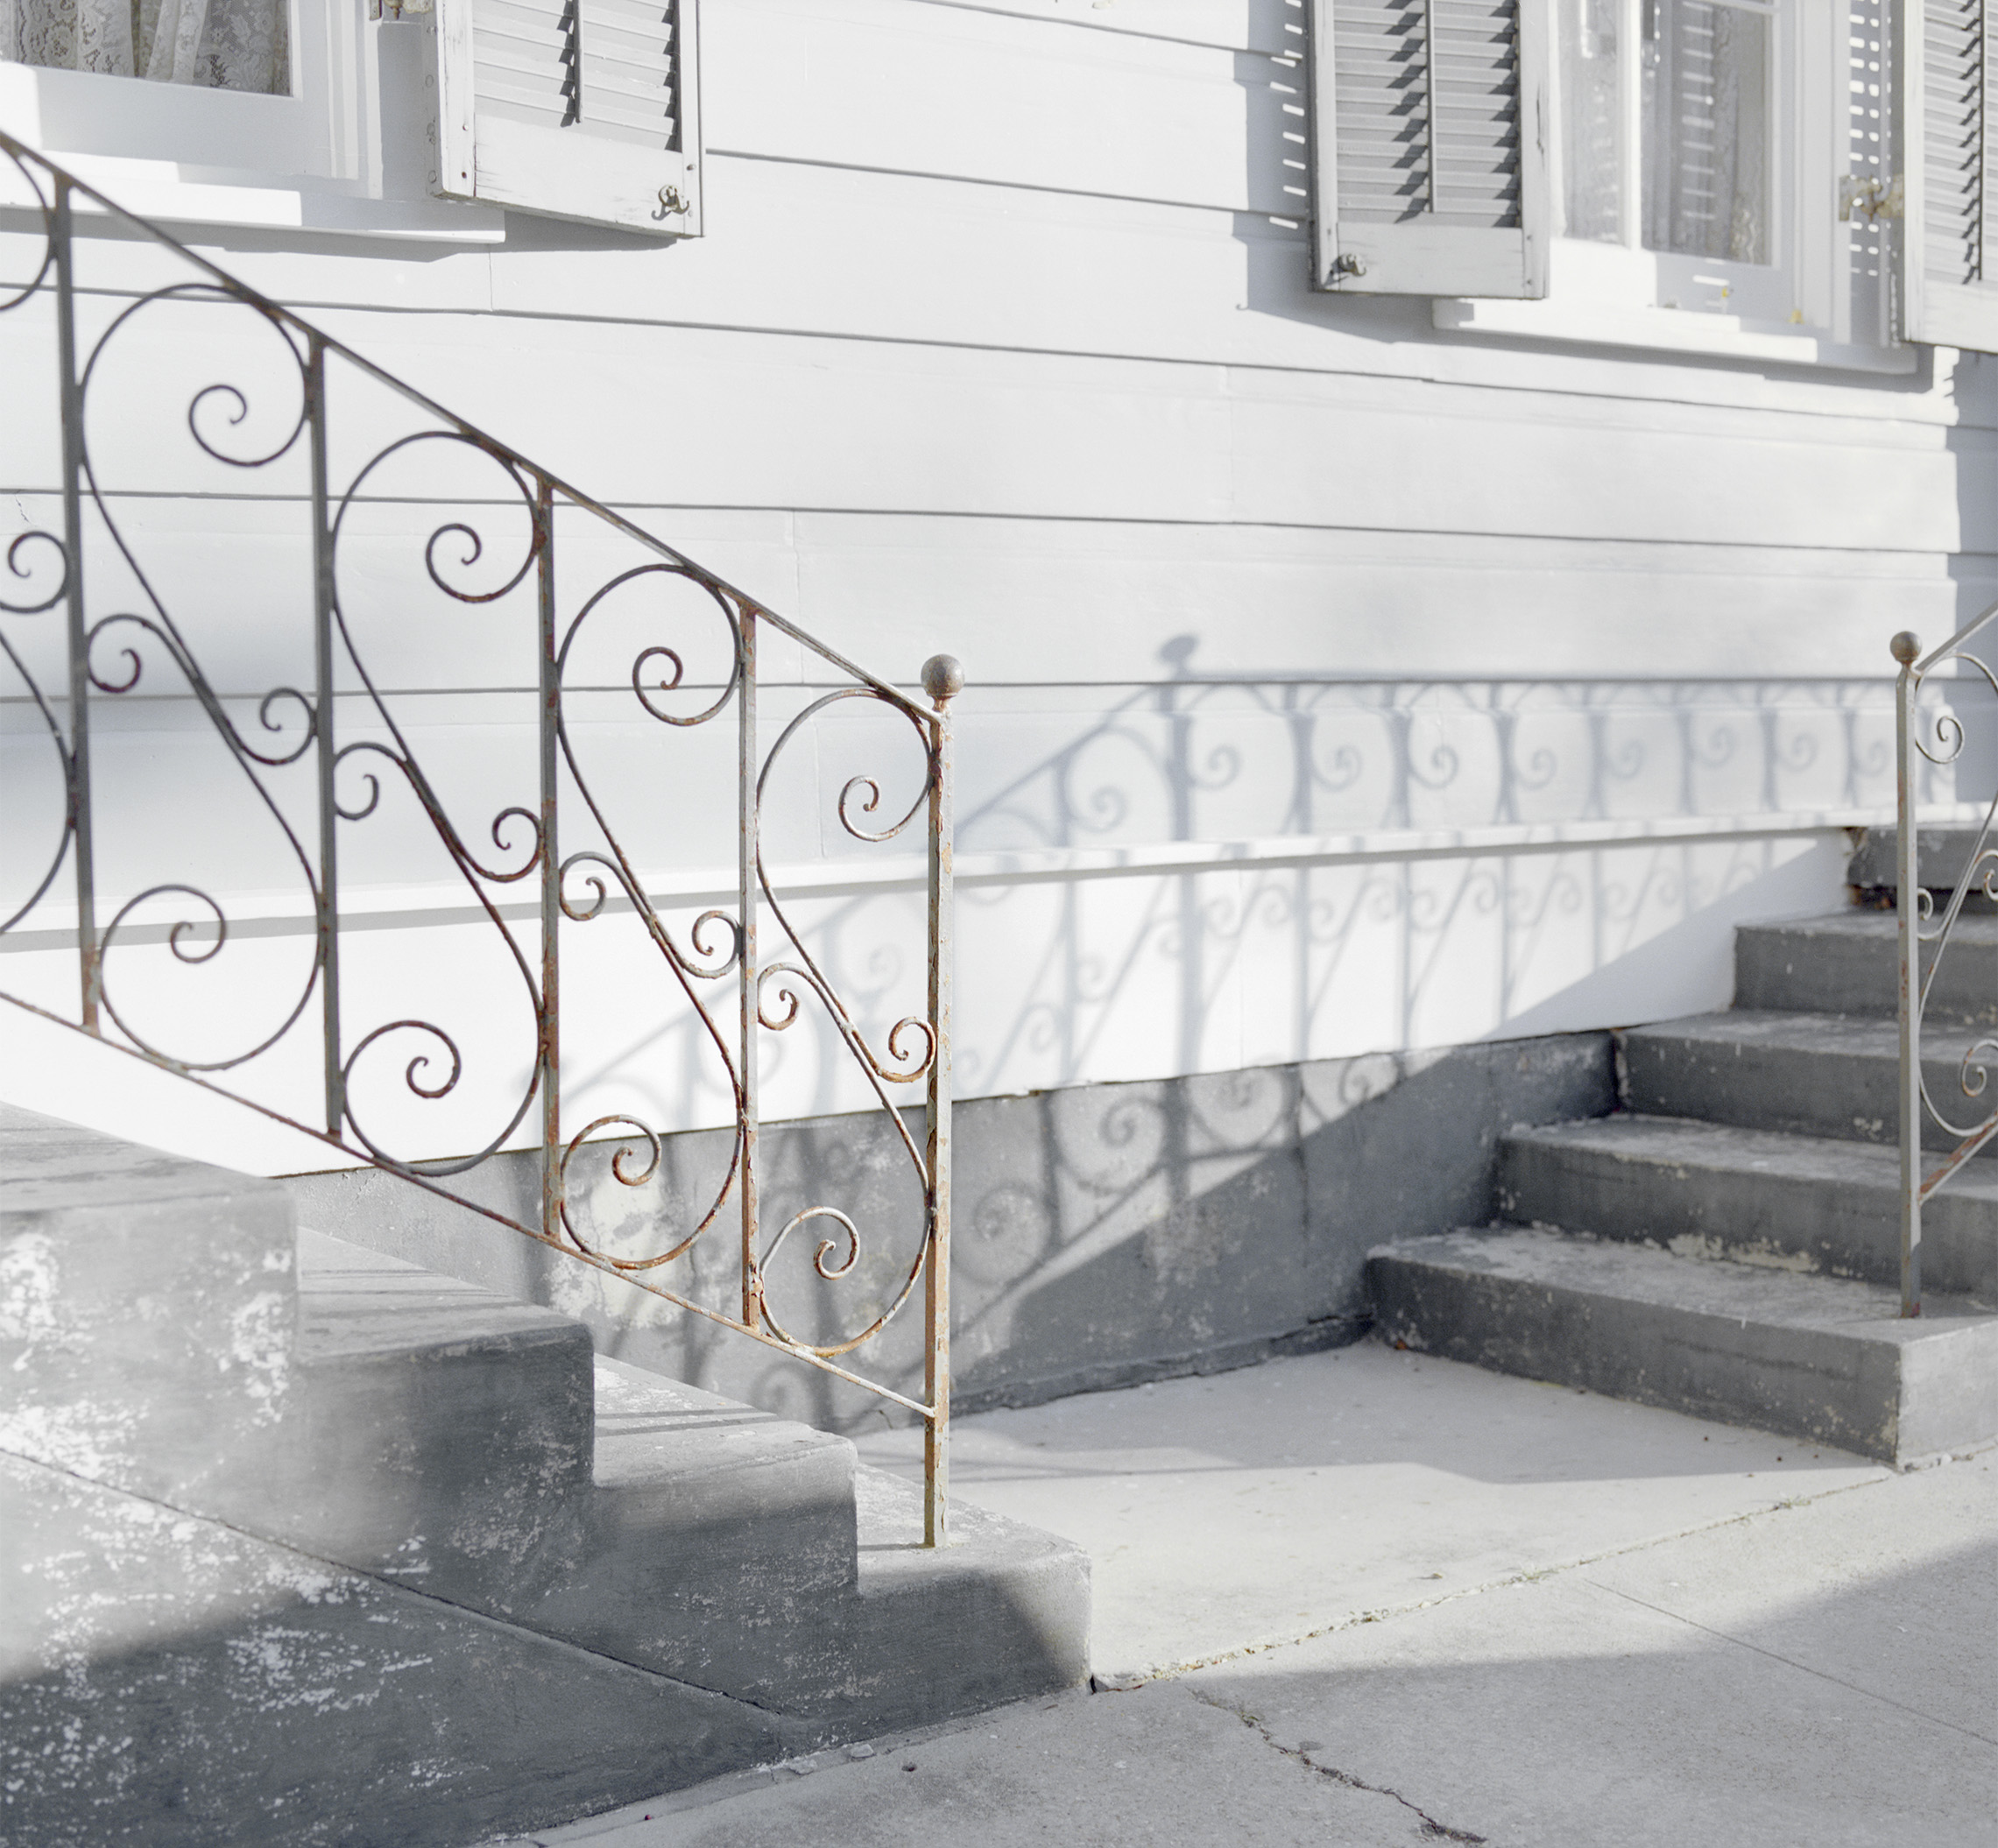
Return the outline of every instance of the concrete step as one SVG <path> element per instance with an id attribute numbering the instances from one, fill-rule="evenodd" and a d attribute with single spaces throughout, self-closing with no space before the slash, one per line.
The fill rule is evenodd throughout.
<path id="1" fill-rule="evenodd" d="M 1527 1225 L 1568 1227 L 1627 1244 L 1649 1244 L 1682 1255 L 1726 1257 L 1742 1265 L 1860 1280 L 1899 1288 L 1898 1153 L 1892 1148 L 1673 1118 L 1623 1115 L 1513 1132 L 1500 1141 L 1499 1204 L 1505 1219 Z M 1977 1161 L 1926 1204 L 1924 1216 L 1924 1280 L 1929 1290 L 1978 1296 L 1998 1308 L 1998 1184 L 1997 1164 Z"/>
<path id="2" fill-rule="evenodd" d="M 1894 1016 L 1897 1007 L 1898 976 L 1896 917 L 1892 912 L 1856 908 L 1820 918 L 1738 927 L 1735 940 L 1735 1006 L 1748 1010 Z M 1926 1019 L 1931 1026 L 1947 1022 L 1983 1026 L 1998 1024 L 1998 915 L 1960 915 L 1943 963 L 1931 989 Z M 1932 951 L 1924 956 L 1924 970 L 1929 968 Z"/>
<path id="3" fill-rule="evenodd" d="M 596 1601 L 685 1634 L 725 1607 L 739 1629 L 745 1603 L 804 1597 L 851 1586 L 856 1573 L 851 1446 L 844 1440 L 593 1355 L 586 1330 L 569 1318 L 304 1229 L 300 1233 L 299 1443 L 311 1472 L 280 1476 L 255 1529 L 483 1610 L 525 1620 L 564 1592 L 573 1611 Z M 550 1618 L 542 1626 L 595 1643 Z"/>
<path id="4" fill-rule="evenodd" d="M 1998 846 L 1998 833 L 1987 838 L 1977 823 L 1917 825 L 1917 876 L 1924 887 L 1933 892 L 1952 892 L 1963 877 L 1981 839 L 1986 847 Z M 1898 828 L 1867 829 L 1848 864 L 1848 882 L 1864 891 L 1890 891 L 1897 885 Z"/>
<path id="5" fill-rule="evenodd" d="M 1894 1142 L 1899 1062 L 1896 1023 L 1883 1017 L 1737 1011 L 1629 1029 L 1620 1036 L 1626 1107 L 1641 1114 L 1696 1118 L 1741 1126 L 1883 1144 Z M 1998 1099 L 1998 1085 L 1982 1097 L 1965 1095 L 1966 1076 L 1978 1082 L 1968 1055 L 1982 1042 L 1986 1063 L 1998 1069 L 1998 1049 L 1973 1030 L 1948 1024 L 1930 1028 L 1924 1035 L 1924 1070 L 1930 1094 L 1959 1125 L 1976 1125 Z M 1931 1148 L 1952 1148 L 1961 1139 L 1927 1121 L 1924 1138 Z"/>
<path id="6" fill-rule="evenodd" d="M 215 1843 L 338 1842 L 349 1848 L 440 1848 L 525 1833 L 728 1773 L 886 1732 L 933 1723 L 1072 1684 L 1087 1674 L 1087 1559 L 1066 1542 L 967 1506 L 958 1509 L 958 1542 L 943 1552 L 921 1548 L 921 1493 L 878 1471 L 859 1472 L 859 1575 L 821 1614 L 822 1655 L 801 1662 L 795 1683 L 780 1661 L 760 1698 L 725 1692 L 588 1647 L 22 1458 L 0 1454 L 0 1839 L 84 1848 L 209 1848 Z M 784 1625 L 750 1607 L 738 1622 L 780 1658 Z"/>
<path id="7" fill-rule="evenodd" d="M 1901 1464 L 1975 1444 L 1998 1435 L 1998 1315 L 1957 1300 L 1932 1296 L 1922 1319 L 1901 1320 L 1895 1292 L 1873 1285 L 1694 1258 L 1553 1230 L 1464 1231 L 1378 1249 L 1367 1266 L 1380 1330 L 1389 1340 L 1480 1366 L 1760 1428 Z"/>
<path id="8" fill-rule="evenodd" d="M 9 1312 L 0 1323 L 0 1447 L 177 1507 L 228 1511 L 283 1458 L 297 1338 L 291 1200 L 283 1186 L 159 1153 L 4 1104 L 0 1111 L 0 1274 L 5 1275 Z"/>
<path id="9" fill-rule="evenodd" d="M 600 1655 L 256 1535 L 22 1458 L 0 1455 L 0 1840 L 61 1848 L 172 1848 L 338 1843 L 344 1848 L 443 1848 L 537 1828 L 813 1747 L 826 1728 Z"/>
<path id="10" fill-rule="evenodd" d="M 950 1548 L 921 1548 L 921 1497 L 892 1479 L 858 1475 L 851 1442 L 593 1355 L 585 1330 L 567 1318 L 308 1231 L 293 1238 L 285 1190 L 18 1113 L 0 1119 L 0 1268 L 13 1292 L 0 1339 L 1 1464 L 75 1484 L 86 1538 L 8 1517 L 0 1541 L 36 1596 L 0 1599 L 0 1654 L 13 1649 L 23 1689 L 0 1693 L 0 1740 L 25 1739 L 25 1781 L 3 1791 L 8 1815 L 39 1817 L 23 1839 L 156 1842 L 292 1839 L 277 1809 L 310 1789 L 311 1814 L 364 1816 L 341 1840 L 453 1841 L 491 1830 L 462 1819 L 509 1802 L 521 1827 L 665 1788 L 809 1743 L 860 1737 L 1070 1686 L 1088 1674 L 1088 1558 L 1070 1543 L 962 1507 Z M 222 1704 L 199 1738 L 145 1713 L 185 1680 Z M 187 1780 L 207 1776 L 227 1735 L 215 1801 L 251 1806 L 223 1827 L 207 1802 L 187 1805 Z M 109 1768 L 78 1777 L 64 1739 L 88 1722 Z M 402 1801 L 412 1782 L 466 1794 L 456 1817 Z M 340 1718 L 371 1675 L 398 1689 L 376 1715 Z M 92 1622 L 43 1636 L 33 1612 L 56 1624 L 71 1595 L 91 1600 Z M 547 1727 L 548 1707 L 594 1717 L 629 1695 L 628 1719 Z M 234 1548 L 250 1577 L 218 1591 L 208 1564 Z M 512 1687 L 474 1686 L 483 1664 Z"/>

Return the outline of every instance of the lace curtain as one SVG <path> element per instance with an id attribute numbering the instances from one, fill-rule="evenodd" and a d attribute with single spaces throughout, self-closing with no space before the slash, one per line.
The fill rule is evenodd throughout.
<path id="1" fill-rule="evenodd" d="M 289 90 L 286 0 L 0 0 L 0 60 L 255 93 L 284 94 Z"/>
<path id="2" fill-rule="evenodd" d="M 1643 123 L 1646 173 L 1645 244 L 1649 249 L 1761 265 L 1770 262 L 1769 183 L 1773 123 L 1770 107 L 1771 21 L 1768 16 L 1713 0 L 1659 0 L 1657 35 L 1645 47 Z"/>

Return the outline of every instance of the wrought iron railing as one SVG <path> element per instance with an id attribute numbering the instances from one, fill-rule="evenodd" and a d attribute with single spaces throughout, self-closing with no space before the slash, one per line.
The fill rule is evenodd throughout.
<path id="1" fill-rule="evenodd" d="M 1949 709 L 1931 709 L 1925 723 L 1919 700 L 1924 681 L 1945 667 L 1998 694 L 1998 677 L 1971 645 L 1981 636 L 1998 635 L 1996 604 L 1924 656 L 1917 636 L 1904 631 L 1892 638 L 1891 651 L 1900 667 L 1896 690 L 1897 820 L 1896 873 L 1898 954 L 1898 1079 L 1896 1101 L 1903 1316 L 1919 1316 L 1923 1308 L 1922 1219 L 1924 1204 L 1998 1134 L 1998 1098 L 1986 1099 L 1989 1062 L 1998 1052 L 1998 1033 L 1975 1033 L 1959 1059 L 1956 1083 L 1962 1103 L 1938 1104 L 1923 1069 L 1923 1026 L 1931 991 L 1955 941 L 1966 903 L 1976 897 L 1998 900 L 1998 840 L 1993 839 L 1998 795 L 1993 795 L 1938 921 L 1931 892 L 1920 876 L 1919 799 L 1924 762 L 1944 766 L 1959 760 L 1968 737 L 1963 720 Z M 1948 1145 L 1939 1161 L 1925 1172 L 1924 1145 L 1931 1125 Z"/>
<path id="2" fill-rule="evenodd" d="M 8 420 L 18 438 L 32 421 L 35 358 L 53 357 L 60 520 L 29 512 L 4 551 L 12 591 L 0 597 L 0 664 L 11 709 L 48 752 L 32 771 L 17 723 L 5 826 L 18 838 L 39 788 L 49 808 L 47 851 L 8 848 L 18 888 L 0 906 L 0 931 L 73 941 L 74 1005 L 9 984 L 4 998 L 225 1095 L 691 1313 L 894 1401 L 927 1425 L 926 1541 L 944 1542 L 948 1505 L 952 699 L 963 675 L 948 656 L 924 665 L 925 704 L 863 670 L 692 560 L 1 132 L 42 232 L 39 262 L 0 293 L 17 334 Z M 120 965 L 152 943 L 155 970 L 201 968 L 255 938 L 260 899 L 230 906 L 186 870 L 107 894 L 99 860 L 105 828 L 143 838 L 145 816 L 109 815 L 92 781 L 102 729 L 166 679 L 284 860 L 311 949 L 280 995 L 275 1026 L 219 1049 L 185 1017 L 177 1047 Z M 912 752 L 893 801 L 886 769 L 847 776 L 825 821 L 862 844 L 927 836 L 926 987 L 920 1008 L 870 1031 L 772 879 L 763 846 L 777 776 L 813 722 L 858 705 L 882 719 Z M 613 995 L 613 1009 L 652 1018 L 670 1003 L 701 1047 L 734 1125 L 725 1174 L 684 1218 L 651 1210 L 639 1235 L 605 1238 L 579 1204 L 575 1165 L 585 1154 L 622 1188 L 643 1190 L 662 1163 L 661 1125 L 622 1108 L 574 1127 L 563 1114 L 563 975 L 589 977 L 592 937 L 613 914 L 636 919 L 659 992 Z M 783 1273 L 837 1284 L 862 1264 L 863 1229 L 843 1206 L 808 1203 L 767 1231 L 759 1205 L 763 1052 L 810 1011 L 891 1121 L 921 1205 L 913 1257 L 868 1255 L 872 1293 L 844 1326 L 821 1302 L 815 1338 L 773 1296 L 773 1264 L 794 1233 L 821 1233 L 808 1266 L 793 1254 Z M 373 1009 L 342 974 L 356 949 L 341 864 L 393 810 L 448 870 L 505 982 L 476 992 L 471 1030 L 509 1013 L 519 1028 L 491 1131 L 443 1158 L 406 1119 L 457 1092 L 477 1048 L 421 1005 Z M 397 690 L 370 671 L 357 610 L 406 647 L 426 604 L 480 612 L 473 645 L 489 666 L 512 633 L 533 704 L 534 761 L 503 794 L 420 761 Z M 735 744 L 640 790 L 650 821 L 674 820 L 711 795 L 733 804 L 733 901 L 679 919 L 611 817 L 635 803 L 586 765 L 575 707 L 617 696 L 627 720 L 681 740 L 735 728 Z M 233 556 L 218 537 L 201 556 L 200 599 L 250 611 L 213 649 L 254 632 L 253 664 L 296 636 L 300 674 L 232 692 L 209 668 L 173 596 L 148 511 L 187 487 L 187 469 L 244 482 L 225 523 L 250 528 L 302 511 L 289 593 L 256 530 Z M 164 389 L 194 315 L 228 317 L 227 376 L 189 389 L 172 428 L 185 450 L 121 493 L 102 459 Z M 846 1364 L 920 1294 L 926 1326 L 921 1399 L 868 1378 Z M 512 1215 L 466 1192 L 461 1179 L 505 1149 L 538 1148 L 540 1210 Z M 739 1296 L 721 1308 L 681 1286 L 695 1242 L 731 1219 L 739 1229 Z M 577 657 L 607 631 L 624 636 L 618 681 L 577 686 Z M 801 652 L 775 683 L 759 673 L 759 645 Z M 103 236 L 78 237 L 79 209 L 104 214 Z M 714 662 L 704 684 L 688 663 L 703 645 Z M 386 1064 L 397 1111 L 382 1115 Z"/>

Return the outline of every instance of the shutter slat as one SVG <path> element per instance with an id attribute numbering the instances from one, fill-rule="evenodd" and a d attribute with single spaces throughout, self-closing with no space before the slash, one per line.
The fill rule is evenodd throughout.
<path id="1" fill-rule="evenodd" d="M 1922 258 L 1927 275 L 1942 283 L 1967 284 L 1982 280 L 1984 49 L 1983 0 L 1910 0 L 1924 6 L 1924 231 Z"/>
<path id="2" fill-rule="evenodd" d="M 663 149 L 675 145 L 679 110 L 674 12 L 658 0 L 582 0 L 580 13 L 562 0 L 472 0 L 473 86 L 477 106 L 491 108 L 505 119 Z M 575 69 L 579 38 L 582 47 L 580 92 Z"/>

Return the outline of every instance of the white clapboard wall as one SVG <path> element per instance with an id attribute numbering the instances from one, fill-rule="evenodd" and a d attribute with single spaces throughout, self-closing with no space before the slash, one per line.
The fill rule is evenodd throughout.
<path id="1" fill-rule="evenodd" d="M 702 0 L 698 72 L 701 237 L 631 236 L 519 215 L 492 248 L 263 239 L 225 257 L 251 281 L 664 535 L 870 667 L 908 683 L 934 651 L 962 658 L 958 1085 L 971 1096 L 1614 1024 L 1724 1003 L 1732 922 L 1838 902 L 1845 826 L 1891 801 L 1887 638 L 1903 626 L 1936 638 L 1998 594 L 1998 367 L 1939 348 L 1898 374 L 1439 332 L 1425 299 L 1313 290 L 1303 6 L 1287 0 Z M 258 497 L 188 453 L 173 404 L 152 435 L 129 427 L 112 494 L 227 692 L 247 700 L 301 673 L 300 478 Z M 164 681 L 102 723 L 103 789 L 126 793 L 103 883 L 116 896 L 190 866 L 263 925 L 231 949 L 264 971 L 200 1020 L 247 1033 L 306 943 L 292 879 L 205 744 L 200 716 Z M 355 567 L 383 596 L 365 641 L 418 749 L 481 827 L 505 801 L 533 801 L 531 605 L 396 602 L 427 533 L 414 511 L 355 542 Z M 920 864 L 901 845 L 865 854 L 829 823 L 831 796 L 875 763 L 876 739 L 835 723 L 809 748 L 772 837 L 815 943 L 877 1032 L 921 998 Z M 517 1076 L 506 946 L 465 910 L 414 825 L 388 815 L 347 864 L 368 923 L 352 977 L 378 1012 L 423 994 Z M 590 964 L 578 926 L 567 990 L 578 1109 L 711 1122 L 725 1105 L 686 1016 L 631 942 Z M 661 898 L 683 921 L 726 896 L 728 740 L 664 737 L 608 699 L 577 727 L 626 801 Z M 673 141 L 663 111 L 631 123 L 610 63 L 625 0 L 582 0 L 580 18 L 526 0 L 471 0 L 466 41 L 486 121 L 561 134 L 565 31 L 582 44 L 578 107 L 606 90 L 605 130 Z M 865 1096 L 825 1043 L 785 1042 L 764 1106 L 770 1116 L 858 1107 Z M 53 438 L 13 416 L 0 422 L 0 472 L 20 523 L 52 518 Z M 429 1154 L 474 1146 L 496 1103 L 469 1084 L 449 1117 L 393 1118 Z M 72 977 L 50 938 L 0 955 L 0 972 L 64 1005 Z M 776 718 L 813 690 L 801 659 L 779 648 L 765 662 Z M 158 280 L 138 246 L 92 255 L 102 286 Z M 0 328 L 9 359 L 46 360 L 46 332 Z M 1387 7 L 1331 0 L 1335 28 L 1358 32 Z M 132 377 L 174 376 L 134 324 Z M 6 762 L 27 766 L 36 744 L 16 702 Z M 572 583 L 616 561 L 577 539 Z M 1972 232 L 1937 215 L 1924 234 L 1963 252 Z M 677 57 L 652 10 L 641 55 Z M 0 265 L 18 274 L 30 241 L 6 230 Z M 24 1102 L 23 1053 L 0 1062 Z"/>

